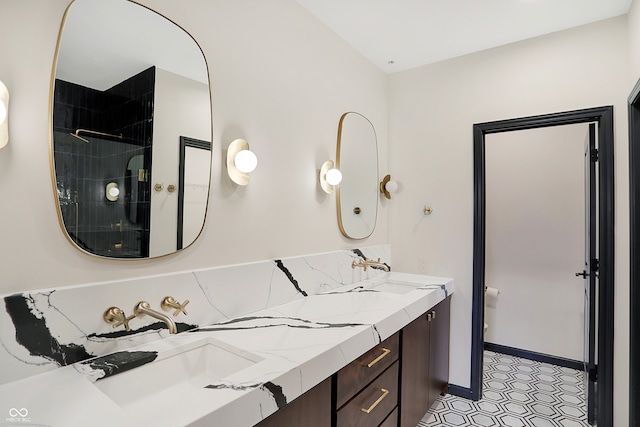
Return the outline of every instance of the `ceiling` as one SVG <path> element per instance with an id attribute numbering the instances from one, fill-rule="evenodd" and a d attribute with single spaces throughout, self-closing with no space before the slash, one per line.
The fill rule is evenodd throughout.
<path id="1" fill-rule="evenodd" d="M 366 57 L 388 74 L 554 32 L 626 14 L 633 0 L 296 0 L 304 7 Z"/>

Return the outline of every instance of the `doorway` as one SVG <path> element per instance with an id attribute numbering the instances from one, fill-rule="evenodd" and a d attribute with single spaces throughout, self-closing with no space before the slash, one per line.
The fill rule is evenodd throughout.
<path id="1" fill-rule="evenodd" d="M 613 318 L 614 240 L 613 121 L 613 106 L 602 107 L 477 124 L 473 126 L 474 138 L 474 235 L 472 325 L 472 349 L 470 398 L 477 400 L 482 397 L 482 379 L 484 340 L 483 330 L 484 325 L 486 220 L 486 182 L 485 137 L 488 134 L 581 123 L 596 123 L 599 146 L 597 154 L 598 220 L 596 224 L 599 236 L 598 246 L 599 268 L 598 322 L 597 326 L 598 336 L 596 351 L 599 364 L 597 373 L 598 395 L 595 403 L 597 424 L 601 427 L 612 427 L 613 417 Z"/>
<path id="2" fill-rule="evenodd" d="M 629 149 L 630 199 L 630 343 L 629 366 L 630 377 L 629 402 L 629 427 L 640 427 L 640 408 L 637 404 L 640 400 L 640 367 L 638 363 L 640 356 L 640 222 L 638 218 L 640 212 L 640 86 L 640 80 L 635 86 L 628 99 L 629 129 Z"/>

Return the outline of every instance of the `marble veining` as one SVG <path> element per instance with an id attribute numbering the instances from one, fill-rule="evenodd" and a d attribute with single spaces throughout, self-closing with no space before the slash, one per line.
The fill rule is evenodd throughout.
<path id="1" fill-rule="evenodd" d="M 6 310 L 15 328 L 15 339 L 17 343 L 27 349 L 31 356 L 40 357 L 56 362 L 60 367 L 94 356 L 87 352 L 84 346 L 73 343 L 63 344 L 52 335 L 42 311 L 38 310 L 33 296 L 26 295 L 13 295 L 4 298 Z M 45 295 L 49 297 L 50 293 Z"/>
<path id="2" fill-rule="evenodd" d="M 276 260 L 274 261 L 277 267 L 284 273 L 287 278 L 293 285 L 297 291 L 305 297 L 309 295 L 305 292 L 305 291 L 301 289 L 297 281 L 290 272 L 284 265 L 281 260 Z"/>
<path id="3" fill-rule="evenodd" d="M 88 367 L 94 371 L 102 371 L 94 378 L 97 380 L 103 379 L 118 374 L 154 361 L 159 354 L 155 351 L 122 351 L 81 362 L 79 363 L 81 372 L 88 375 L 93 376 L 93 374 L 81 367 Z"/>
<path id="4" fill-rule="evenodd" d="M 276 404 L 279 409 L 283 407 L 287 404 L 287 399 L 282 390 L 282 387 L 275 384 L 269 381 L 264 383 L 250 384 L 235 384 L 219 382 L 205 386 L 206 389 L 211 389 L 218 390 L 222 389 L 241 390 L 241 391 L 259 388 L 266 390 L 272 395 Z"/>
<path id="5" fill-rule="evenodd" d="M 193 332 L 229 331 L 263 328 L 270 328 L 283 326 L 291 328 L 314 329 L 337 328 L 341 328 L 359 326 L 364 326 L 364 324 L 358 323 L 339 323 L 315 322 L 300 318 L 269 316 L 251 316 L 233 319 L 225 322 L 216 323 L 210 326 L 203 327 Z"/>
<path id="6" fill-rule="evenodd" d="M 90 421 L 92 425 L 156 425 L 160 426 L 215 425 L 252 426 L 304 393 L 431 308 L 453 291 L 453 280 L 393 272 L 374 277 L 362 276 L 346 285 L 326 287 L 325 293 L 318 292 L 328 276 L 318 277 L 310 286 L 295 273 L 300 264 L 283 261 L 302 289 L 309 293 L 306 297 L 295 291 L 298 296 L 286 302 L 229 318 L 215 320 L 188 332 L 141 343 L 127 350 L 115 349 L 107 356 L 95 358 L 38 374 L 0 386 L 0 407 L 0 412 L 15 408 L 27 408 L 33 424 L 80 426 Z M 129 391 L 126 398 L 119 397 L 118 389 L 133 390 L 139 385 L 140 371 L 154 377 L 174 373 L 162 363 L 172 363 L 174 356 L 210 344 L 224 352 L 230 352 L 245 361 L 241 368 L 216 375 L 216 364 L 190 367 L 178 375 L 153 386 L 140 395 Z M 414 289 L 402 294 L 375 290 L 382 283 L 411 283 Z M 115 396 L 102 393 L 103 378 L 106 384 L 115 384 Z M 181 408 L 180 411 L 157 411 L 169 407 Z M 291 289 L 291 282 L 283 275 L 283 282 Z M 102 338 L 105 345 L 119 341 Z M 200 307 L 211 307 L 206 299 Z M 58 394 L 62 386 L 65 390 L 64 397 Z M 260 265 L 261 271 L 269 271 L 266 265 Z M 141 370 L 130 369 L 137 363 Z M 346 268 L 339 274 L 348 274 Z M 323 263 L 315 259 L 316 266 Z M 350 262 L 347 256 L 342 263 Z"/>
<path id="7" fill-rule="evenodd" d="M 389 246 L 385 245 L 352 250 L 348 250 L 197 270 L 156 276 L 0 296 L 5 301 L 5 309 L 0 311 L 0 384 L 14 381 L 81 361 L 129 349 L 135 346 L 168 337 L 166 324 L 148 317 L 134 319 L 130 322 L 131 330 L 127 332 L 123 327 L 113 328 L 102 320 L 102 313 L 110 306 L 120 307 L 129 316 L 134 306 L 140 300 L 148 300 L 154 309 L 160 310 L 159 302 L 168 294 L 179 300 L 190 299 L 189 316 L 180 315 L 175 318 L 179 333 L 218 323 L 264 309 L 270 308 L 366 279 L 372 279 L 384 273 L 378 270 L 354 271 L 351 267 L 352 260 L 361 257 L 389 259 Z"/>
<path id="8" fill-rule="evenodd" d="M 168 329 L 167 325 L 163 322 L 156 322 L 143 327 L 132 329 L 129 331 L 122 329 L 118 329 L 117 331 L 98 334 L 94 333 L 87 335 L 88 338 L 109 339 L 131 336 L 150 331 L 159 331 Z M 191 330 L 197 328 L 197 325 L 189 324 L 181 322 L 176 322 L 177 331 L 179 333 Z"/>

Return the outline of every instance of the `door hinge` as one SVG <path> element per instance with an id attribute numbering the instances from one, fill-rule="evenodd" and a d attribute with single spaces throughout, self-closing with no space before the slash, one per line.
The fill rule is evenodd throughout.
<path id="1" fill-rule="evenodd" d="M 591 272 L 598 272 L 599 270 L 599 260 L 594 258 L 594 259 L 591 260 L 591 264 L 590 268 Z"/>
<path id="2" fill-rule="evenodd" d="M 591 150 L 591 161 L 593 162 L 597 162 L 599 159 L 599 154 L 598 149 L 595 148 Z"/>
<path id="3" fill-rule="evenodd" d="M 597 382 L 598 374 L 598 369 L 597 365 L 595 365 L 588 370 L 588 373 L 589 381 L 593 382 Z"/>

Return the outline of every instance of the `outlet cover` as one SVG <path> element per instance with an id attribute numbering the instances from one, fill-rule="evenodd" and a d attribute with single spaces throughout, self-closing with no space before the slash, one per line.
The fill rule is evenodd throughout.
<path id="1" fill-rule="evenodd" d="M 426 257 L 419 257 L 418 260 L 418 267 L 420 272 L 423 273 L 428 273 L 428 261 Z"/>

